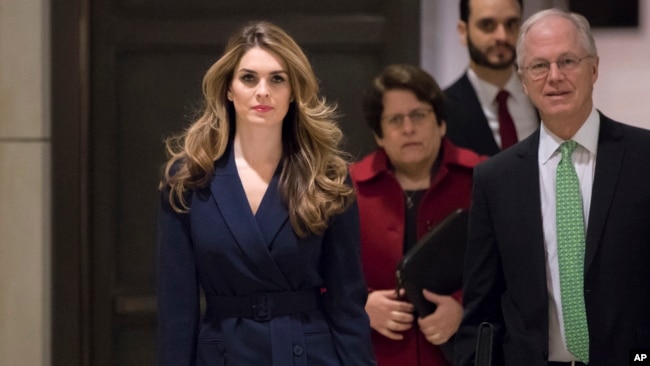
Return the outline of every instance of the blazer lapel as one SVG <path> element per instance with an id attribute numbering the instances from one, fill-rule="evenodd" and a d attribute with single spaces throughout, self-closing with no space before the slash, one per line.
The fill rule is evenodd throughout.
<path id="1" fill-rule="evenodd" d="M 539 186 L 539 168 L 538 161 L 539 139 L 539 128 L 532 135 L 513 147 L 517 156 L 522 160 L 517 168 L 519 181 L 513 196 L 517 203 L 514 212 L 516 218 L 513 224 L 517 226 L 520 237 L 525 238 L 530 244 L 522 255 L 528 256 L 529 270 L 536 278 L 546 279 L 545 251 L 541 202 Z M 535 293 L 545 294 L 546 281 L 534 281 L 530 283 L 541 284 Z"/>
<path id="2" fill-rule="evenodd" d="M 287 224 L 289 215 L 286 206 L 282 200 L 278 187 L 281 171 L 281 164 L 279 164 L 263 198 L 255 217 L 260 229 L 262 235 L 267 246 L 271 244 L 279 231 Z"/>
<path id="3" fill-rule="evenodd" d="M 585 269 L 585 273 L 593 261 L 599 245 L 602 232 L 605 226 L 611 202 L 617 186 L 621 165 L 625 151 L 620 127 L 614 124 L 612 120 L 600 114 L 600 126 L 598 148 L 594 178 L 586 239 Z"/>
<path id="4" fill-rule="evenodd" d="M 236 243 L 261 271 L 276 283 L 284 287 L 289 285 L 267 247 L 267 243 L 254 217 L 249 205 L 235 165 L 233 153 L 229 150 L 220 161 L 224 163 L 216 167 L 214 178 L 211 183 L 211 192 L 220 212 L 229 228 Z"/>
<path id="5" fill-rule="evenodd" d="M 487 119 L 485 115 L 480 102 L 478 96 L 466 73 L 460 81 L 461 90 L 463 88 L 465 99 L 459 102 L 465 106 L 469 124 L 463 127 L 467 130 L 467 135 L 469 139 L 473 139 L 472 146 L 479 146 L 486 151 L 490 151 L 492 155 L 498 153 L 500 149 L 495 140 Z"/>

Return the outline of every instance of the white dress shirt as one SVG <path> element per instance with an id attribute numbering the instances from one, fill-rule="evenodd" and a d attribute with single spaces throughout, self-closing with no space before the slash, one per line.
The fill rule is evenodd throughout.
<path id="1" fill-rule="evenodd" d="M 510 96 L 507 100 L 508 110 L 513 120 L 518 138 L 519 142 L 533 133 L 539 125 L 538 117 L 534 107 L 524 92 L 522 84 L 515 72 L 513 73 L 503 89 L 509 92 Z M 500 89 L 496 86 L 480 79 L 472 69 L 468 69 L 467 73 L 469 81 L 473 85 L 493 135 L 496 141 L 498 146 L 501 146 L 501 137 L 499 132 L 498 105 L 496 101 L 496 97 Z"/>
<path id="2" fill-rule="evenodd" d="M 549 297 L 549 361 L 572 361 L 577 359 L 567 350 L 566 345 L 561 302 L 556 225 L 556 170 L 561 158 L 559 147 L 563 140 L 551 133 L 542 122 L 540 133 L 540 138 L 538 159 L 544 239 L 546 255 L 547 286 Z M 588 223 L 597 150 L 600 121 L 598 114 L 594 108 L 583 125 L 572 138 L 578 145 L 572 156 L 573 163 L 577 173 L 582 195 L 585 225 L 585 232 L 588 227 Z"/>

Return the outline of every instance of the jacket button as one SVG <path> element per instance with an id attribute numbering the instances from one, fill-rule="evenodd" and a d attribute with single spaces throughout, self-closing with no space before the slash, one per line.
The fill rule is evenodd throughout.
<path id="1" fill-rule="evenodd" d="M 294 345 L 293 350 L 294 355 L 297 356 L 301 356 L 303 353 L 303 348 L 299 345 Z"/>

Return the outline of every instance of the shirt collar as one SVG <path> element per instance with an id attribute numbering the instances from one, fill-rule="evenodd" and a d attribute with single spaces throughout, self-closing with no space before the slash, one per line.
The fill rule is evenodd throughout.
<path id="1" fill-rule="evenodd" d="M 600 120 L 599 115 L 594 107 L 585 122 L 571 139 L 575 141 L 584 148 L 591 154 L 595 155 L 597 151 Z M 539 162 L 545 165 L 548 161 L 558 149 L 563 140 L 551 132 L 542 121 L 540 132 L 539 157 Z"/>
<path id="2" fill-rule="evenodd" d="M 485 105 L 489 105 L 495 102 L 496 96 L 501 89 L 494 85 L 479 78 L 477 74 L 470 68 L 467 71 L 467 75 L 470 82 L 474 88 L 481 103 Z M 514 71 L 502 90 L 509 91 L 510 96 L 518 103 L 521 101 L 517 99 L 525 96 L 521 82 Z"/>

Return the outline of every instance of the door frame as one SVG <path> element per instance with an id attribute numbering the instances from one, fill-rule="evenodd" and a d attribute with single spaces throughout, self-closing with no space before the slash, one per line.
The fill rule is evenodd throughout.
<path id="1" fill-rule="evenodd" d="M 51 69 L 52 189 L 52 274 L 51 278 L 52 298 L 52 360 L 51 364 L 55 366 L 72 365 L 90 365 L 91 346 L 91 296 L 89 228 L 88 165 L 89 159 L 88 134 L 90 105 L 89 101 L 90 93 L 89 68 L 90 60 L 89 42 L 90 29 L 90 0 L 51 1 L 50 15 Z"/>

